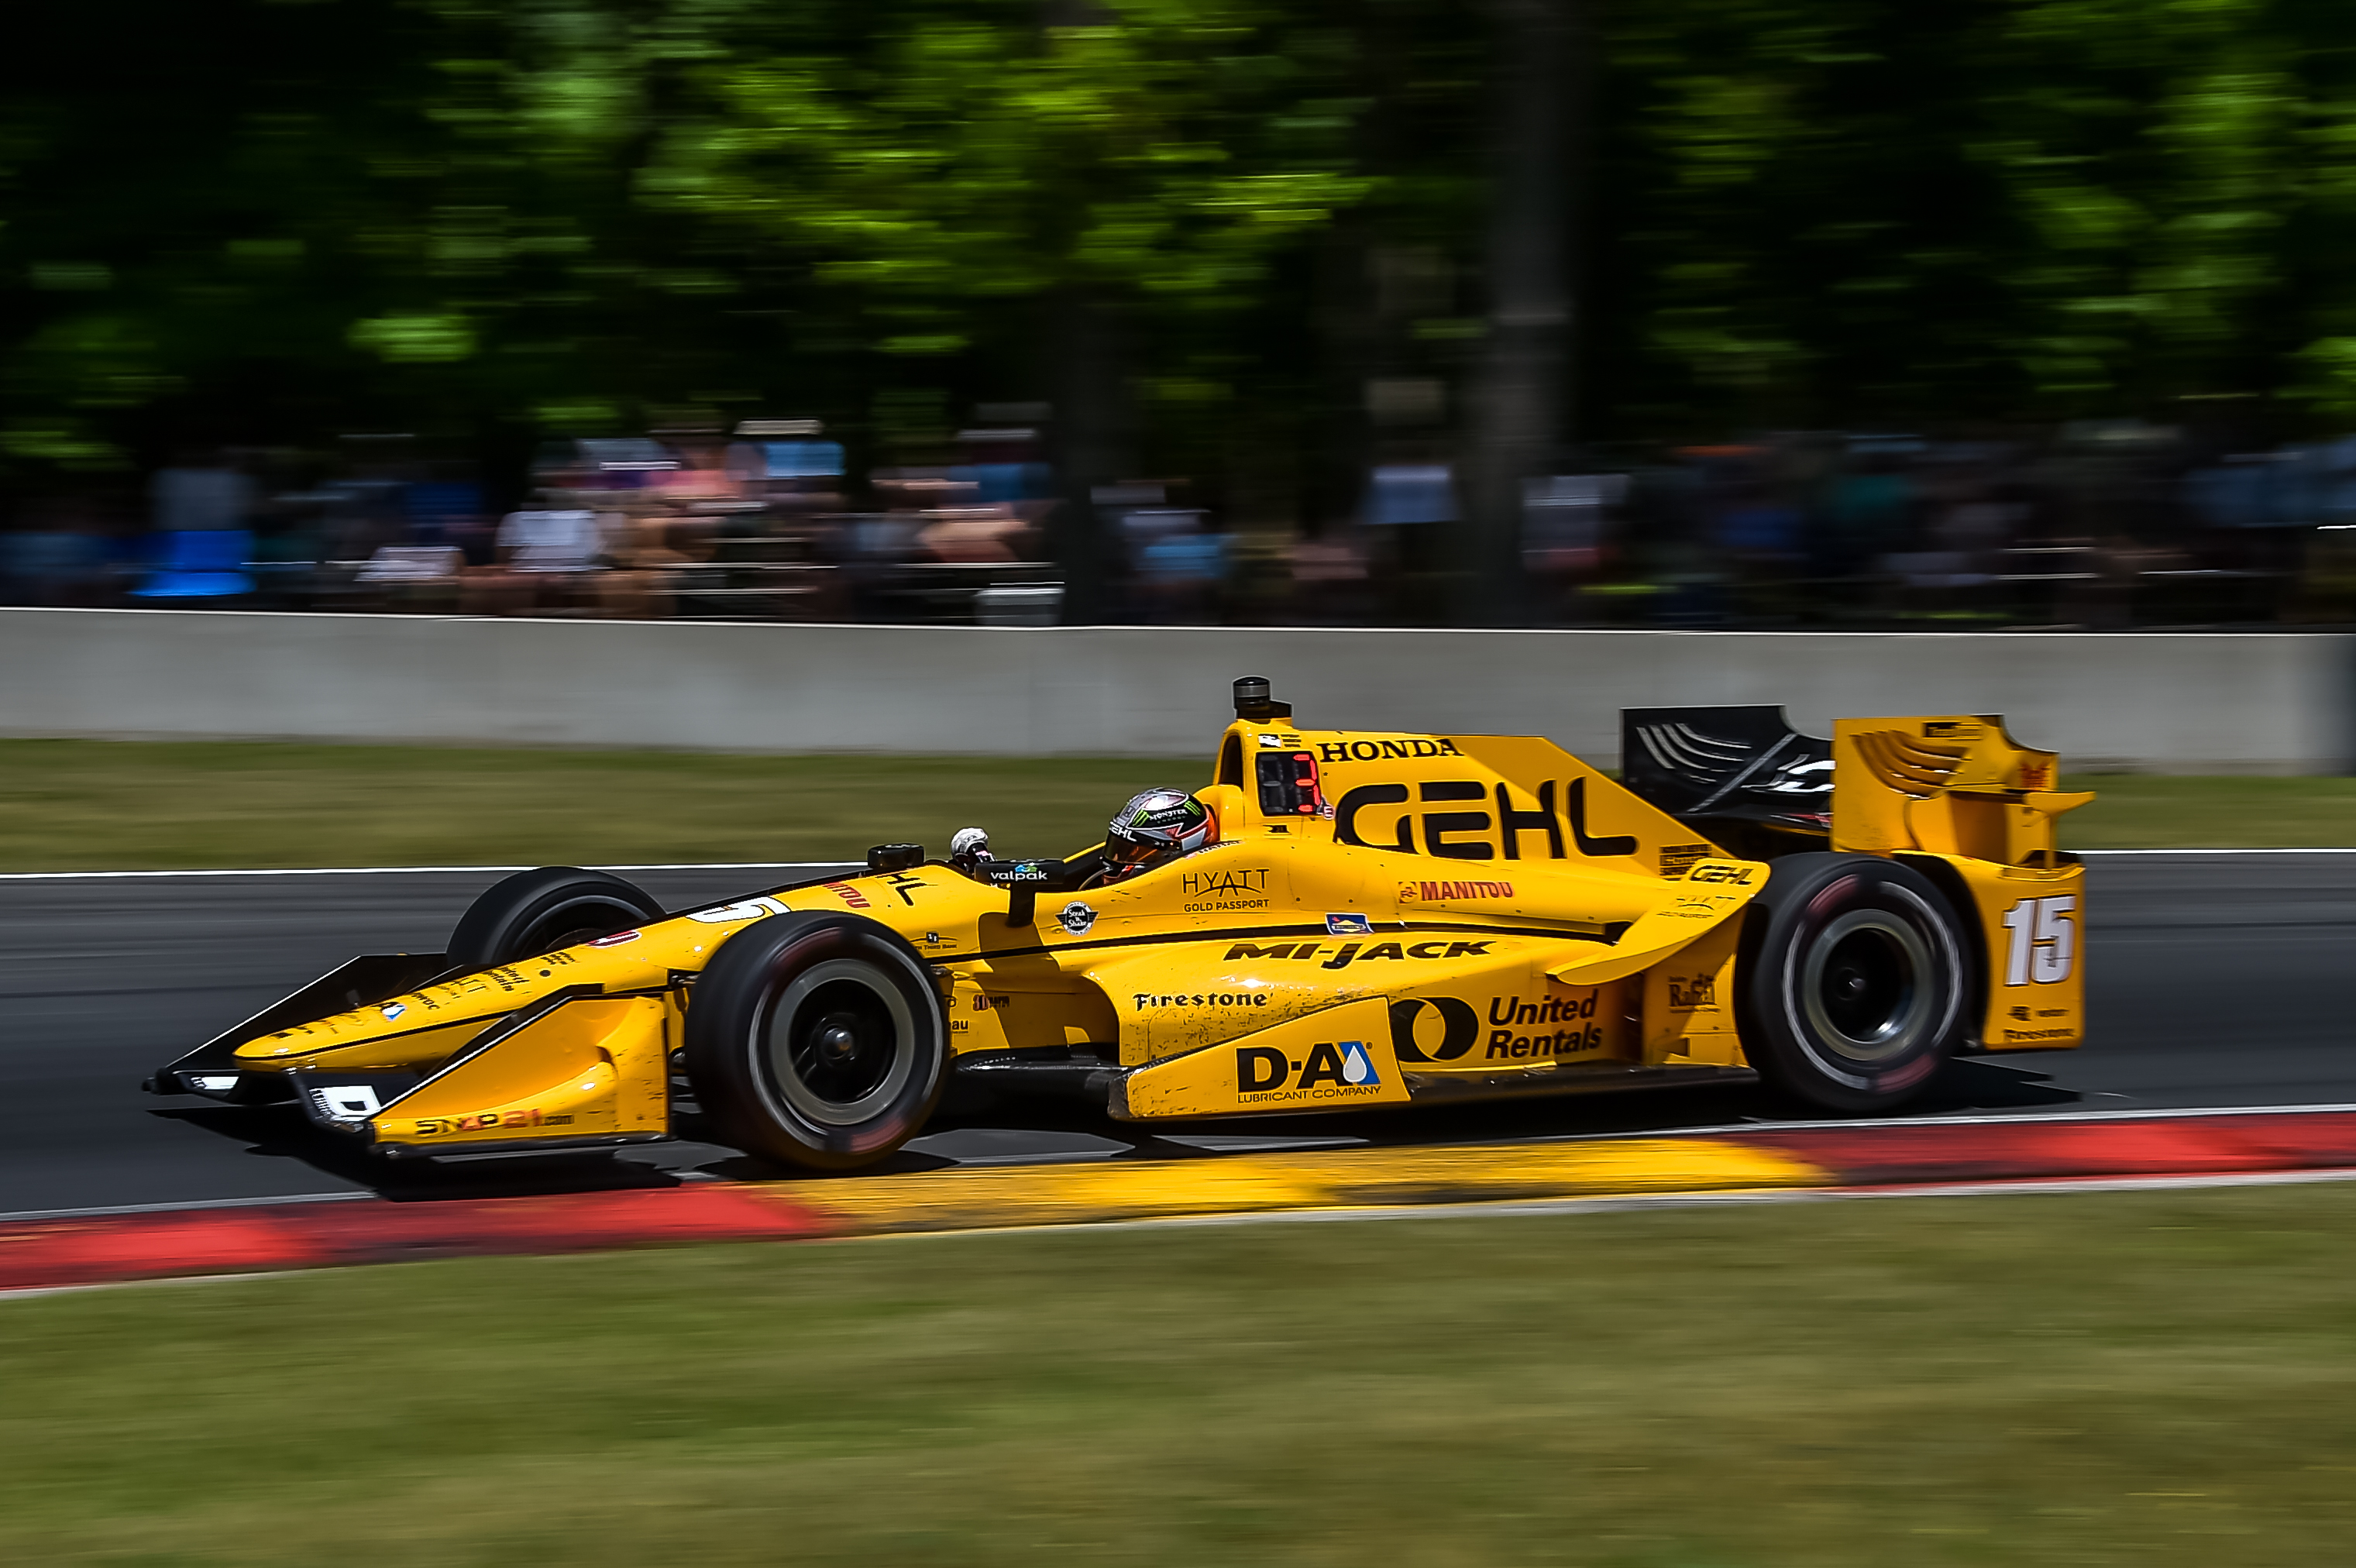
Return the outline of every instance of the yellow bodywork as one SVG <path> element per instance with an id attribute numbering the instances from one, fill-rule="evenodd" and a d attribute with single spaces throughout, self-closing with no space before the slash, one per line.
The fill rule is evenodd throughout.
<path id="1" fill-rule="evenodd" d="M 431 1153 L 545 1141 L 622 1141 L 667 1136 L 672 1065 L 697 975 L 734 932 L 786 911 L 853 912 L 892 927 L 926 961 L 941 991 L 954 1060 L 972 1062 L 1072 1052 L 1098 1061 L 1110 1113 L 1135 1120 L 1295 1112 L 1748 1074 L 1735 1015 L 1743 911 L 1767 880 L 1767 863 L 1737 859 L 1544 739 L 1304 731 L 1283 719 L 1230 726 L 1204 798 L 1218 814 L 1216 846 L 1117 884 L 1023 898 L 942 863 L 793 885 L 268 1032 L 234 1048 L 241 1072 L 297 1074 L 298 1084 L 380 1072 L 423 1076 L 384 1104 L 366 1096 L 329 1110 L 337 1124 L 395 1152 Z M 1938 866 L 1988 955 L 1986 1043 L 1993 1049 L 2076 1044 L 2083 1031 L 2083 981 L 2072 954 L 2082 872 L 2053 851 L 2051 818 L 2086 797 L 2053 794 L 2052 755 L 2015 747 L 1995 720 L 1951 718 L 1844 721 L 1837 733 L 1832 845 Z"/>
<path id="2" fill-rule="evenodd" d="M 1976 924 L 1987 986 L 1979 1036 L 1988 1051 L 2074 1047 L 2083 1040 L 2083 866 L 2059 851 L 2054 839 L 2057 816 L 2094 800 L 2092 793 L 2058 793 L 2058 755 L 2020 746 L 1993 715 L 1840 720 L 1835 725 L 1832 848 L 1880 855 L 1943 869 L 1959 914 Z"/>

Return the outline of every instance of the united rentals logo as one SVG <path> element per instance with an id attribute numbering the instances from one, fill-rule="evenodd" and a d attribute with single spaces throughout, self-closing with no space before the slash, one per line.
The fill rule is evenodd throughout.
<path id="1" fill-rule="evenodd" d="M 1715 992 L 1715 976 L 1698 976 L 1688 979 L 1672 976 L 1667 981 L 1670 1009 L 1685 1011 L 1717 1008 L 1718 1004 Z"/>
<path id="2" fill-rule="evenodd" d="M 1602 1025 L 1593 1020 L 1599 996 L 1591 990 L 1583 996 L 1548 997 L 1535 1001 L 1510 997 L 1492 997 L 1488 1008 L 1488 1022 L 1494 1026 L 1487 1039 L 1484 1060 L 1552 1059 L 1599 1051 L 1605 1044 Z M 1551 1031 L 1519 1034 L 1515 1031 L 1549 1023 L 1570 1025 Z"/>
<path id="3" fill-rule="evenodd" d="M 1237 1093 L 1241 1103 L 1257 1104 L 1378 1097 L 1383 1084 L 1370 1051 L 1363 1040 L 1315 1043 L 1301 1060 L 1292 1060 L 1285 1050 L 1273 1047 L 1242 1047 L 1236 1051 Z"/>
<path id="4" fill-rule="evenodd" d="M 1400 883 L 1399 897 L 1401 902 L 1431 902 L 1486 899 L 1508 899 L 1515 896 L 1513 883 L 1501 881 L 1427 881 Z"/>

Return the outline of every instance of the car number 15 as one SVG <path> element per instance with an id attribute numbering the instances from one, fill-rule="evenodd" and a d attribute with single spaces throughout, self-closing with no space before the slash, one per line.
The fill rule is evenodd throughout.
<path id="1" fill-rule="evenodd" d="M 2073 965 L 2076 896 L 2066 895 L 2019 900 L 2001 918 L 2009 933 L 2005 984 L 2016 987 L 2029 983 L 2057 984 L 2069 978 Z"/>

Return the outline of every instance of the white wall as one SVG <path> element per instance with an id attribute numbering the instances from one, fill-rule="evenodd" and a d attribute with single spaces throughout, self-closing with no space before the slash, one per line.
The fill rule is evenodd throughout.
<path id="1" fill-rule="evenodd" d="M 2337 635 L 1878 634 L 1144 628 L 1002 629 L 544 621 L 217 612 L 0 609 L 0 734 L 16 737 L 255 737 L 800 752 L 1196 755 L 1228 716 L 1228 683 L 1237 675 L 1266 674 L 1306 726 L 1546 734 L 1600 764 L 1616 760 L 1618 708 L 1659 703 L 1783 702 L 1801 728 L 1821 733 L 1835 716 L 2000 711 L 2024 742 L 2059 749 L 2071 763 L 2186 772 L 2338 773 L 2356 765 L 2356 638 Z"/>

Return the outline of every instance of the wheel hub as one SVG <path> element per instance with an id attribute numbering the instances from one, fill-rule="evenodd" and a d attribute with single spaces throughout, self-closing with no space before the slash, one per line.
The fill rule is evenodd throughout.
<path id="1" fill-rule="evenodd" d="M 769 1060 L 779 1095 L 804 1117 L 825 1126 L 851 1125 L 874 1115 L 895 1095 L 916 1068 L 916 1019 L 905 1002 L 872 967 L 854 962 L 829 959 L 795 977 L 779 997 L 766 1025 Z"/>
<path id="2" fill-rule="evenodd" d="M 816 1041 L 819 1054 L 830 1064 L 840 1065 L 850 1061 L 859 1050 L 860 1041 L 855 1024 L 843 1015 L 836 1014 L 825 1020 L 819 1029 Z"/>
<path id="3" fill-rule="evenodd" d="M 1879 1064 L 1907 1055 L 1919 1046 L 1931 1025 L 1934 987 L 1929 983 L 1931 955 L 1922 935 L 1908 923 L 1883 910 L 1853 910 L 1836 918 L 1808 945 L 1800 979 L 1800 1001 L 1816 1037 L 1833 1051 L 1861 1065 Z"/>

